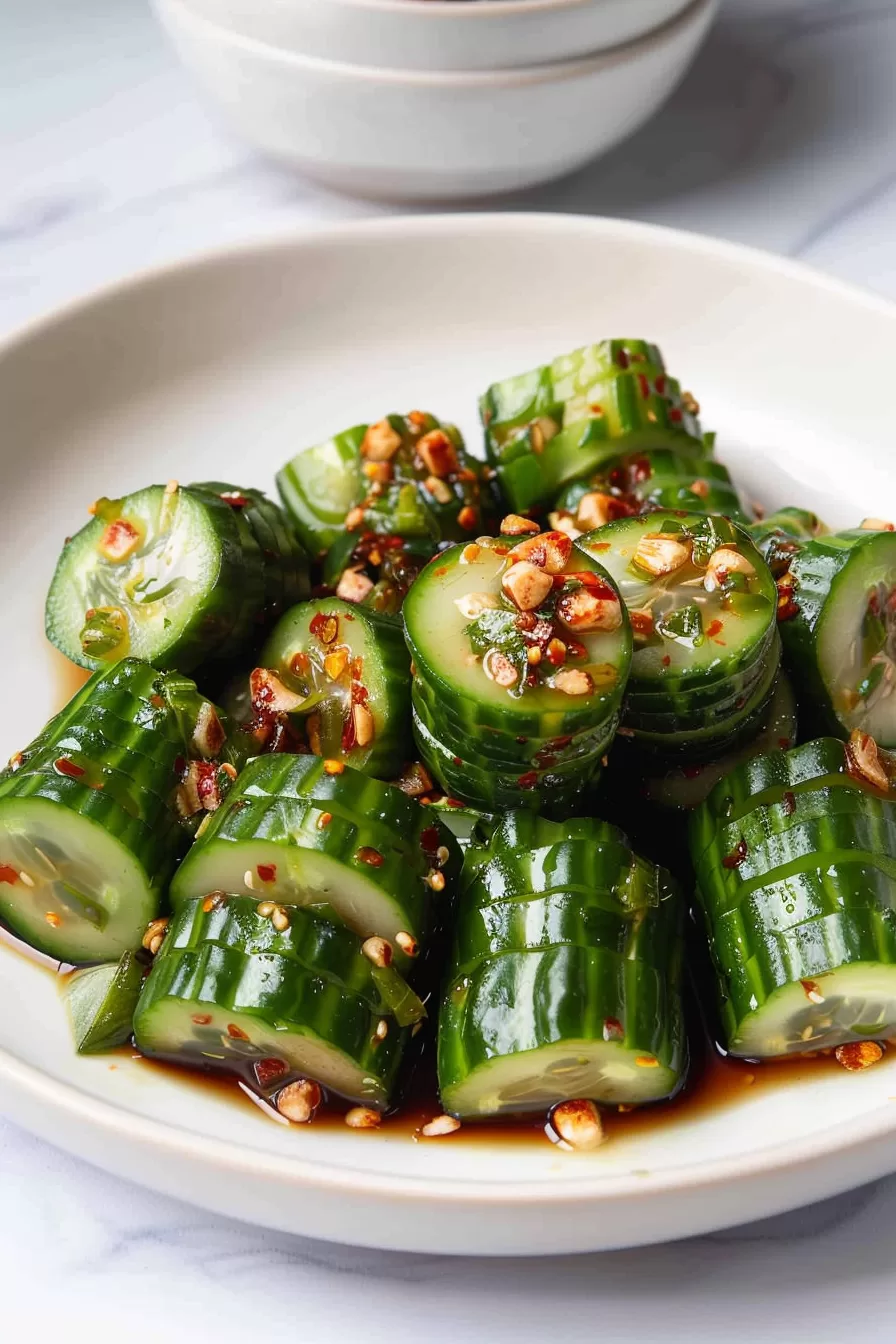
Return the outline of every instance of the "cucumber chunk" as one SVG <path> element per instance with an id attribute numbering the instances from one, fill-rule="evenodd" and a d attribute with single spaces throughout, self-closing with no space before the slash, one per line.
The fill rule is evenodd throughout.
<path id="1" fill-rule="evenodd" d="M 118 961 L 76 971 L 71 974 L 65 986 L 65 999 L 77 1052 L 81 1054 L 105 1052 L 126 1043 L 132 1035 L 134 1011 L 144 980 L 144 967 L 132 953 L 126 952 Z"/>

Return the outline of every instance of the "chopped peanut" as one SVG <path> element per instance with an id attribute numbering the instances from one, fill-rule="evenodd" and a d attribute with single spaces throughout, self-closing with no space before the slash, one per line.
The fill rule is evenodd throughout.
<path id="1" fill-rule="evenodd" d="M 274 672 L 269 669 L 259 667 L 252 670 L 249 679 L 250 695 L 253 706 L 275 713 L 289 713 L 300 707 L 305 701 L 305 697 L 288 689 Z"/>
<path id="2" fill-rule="evenodd" d="M 562 573 L 570 558 L 572 551 L 572 540 L 565 533 L 549 531 L 527 538 L 516 545 L 510 553 L 510 560 L 514 562 L 527 561 L 549 574 Z"/>
<path id="3" fill-rule="evenodd" d="M 694 416 L 698 416 L 700 412 L 700 405 L 696 399 L 690 391 L 683 391 L 681 394 L 681 401 L 684 408 L 688 413 Z"/>
<path id="4" fill-rule="evenodd" d="M 344 1118 L 347 1126 L 354 1129 L 374 1129 L 380 1126 L 382 1117 L 378 1112 L 370 1108 L 360 1106 L 352 1108 L 346 1113 Z"/>
<path id="5" fill-rule="evenodd" d="M 389 461 L 401 446 L 401 437 L 388 421 L 384 419 L 369 426 L 366 431 L 361 444 L 361 452 L 364 457 L 372 461 Z"/>
<path id="6" fill-rule="evenodd" d="M 615 598 L 601 598 L 591 593 L 585 587 L 566 594 L 561 598 L 557 606 L 557 615 L 561 622 L 570 629 L 579 632 L 598 630 L 611 631 L 618 629 L 622 623 L 622 612 L 620 602 Z"/>
<path id="7" fill-rule="evenodd" d="M 436 476 L 430 475 L 424 481 L 424 487 L 437 502 L 443 504 L 449 504 L 453 496 L 450 485 L 445 481 Z"/>
<path id="8" fill-rule="evenodd" d="M 537 534 L 540 530 L 539 523 L 516 514 L 509 514 L 502 519 L 500 526 L 500 535 L 520 536 L 530 534 Z"/>
<path id="9" fill-rule="evenodd" d="M 612 515 L 611 506 L 615 503 L 611 495 L 597 491 L 593 491 L 584 495 L 579 503 L 576 515 L 576 524 L 585 531 L 601 527 L 611 520 Z"/>
<path id="10" fill-rule="evenodd" d="M 412 935 L 405 931 L 399 931 L 395 936 L 395 942 L 403 953 L 412 958 L 417 956 L 419 950 L 417 941 Z"/>
<path id="11" fill-rule="evenodd" d="M 723 583 L 730 573 L 739 573 L 749 577 L 754 576 L 756 572 L 754 565 L 744 556 L 730 547 L 720 547 L 711 555 L 704 580 L 704 586 L 707 591 L 712 592 Z"/>
<path id="12" fill-rule="evenodd" d="M 535 610 L 542 604 L 552 590 L 553 584 L 549 573 L 526 560 L 521 560 L 506 571 L 502 580 L 503 590 L 520 611 Z"/>
<path id="13" fill-rule="evenodd" d="M 276 1098 L 276 1106 L 281 1115 L 293 1123 L 309 1123 L 322 1100 L 321 1089 L 317 1083 L 309 1080 L 302 1079 L 289 1084 L 280 1091 Z"/>
<path id="14" fill-rule="evenodd" d="M 364 704 L 355 704 L 352 708 L 352 718 L 357 745 L 362 748 L 366 747 L 373 741 L 375 734 L 375 722 L 371 712 Z"/>
<path id="15" fill-rule="evenodd" d="M 506 688 L 514 686 L 519 679 L 517 670 L 512 663 L 506 656 L 495 649 L 490 649 L 483 660 L 483 669 L 488 677 L 501 687 Z"/>
<path id="16" fill-rule="evenodd" d="M 443 429 L 436 429 L 423 436 L 416 445 L 416 450 L 431 475 L 438 478 L 443 478 L 457 471 L 459 465 L 456 451 L 454 445 Z"/>
<path id="17" fill-rule="evenodd" d="M 391 944 L 381 937 L 371 936 L 362 943 L 361 951 L 376 967 L 381 968 L 388 967 L 392 961 L 393 950 Z"/>
<path id="18" fill-rule="evenodd" d="M 406 766 L 399 779 L 395 781 L 396 786 L 411 797 L 418 797 L 431 791 L 435 787 L 432 778 L 422 763 L 414 762 Z"/>
<path id="19" fill-rule="evenodd" d="M 572 513 L 556 511 L 549 514 L 548 519 L 551 529 L 562 533 L 574 541 L 583 535 L 582 530 L 576 526 Z"/>
<path id="20" fill-rule="evenodd" d="M 593 689 L 593 682 L 591 676 L 585 670 L 570 668 L 563 668 L 554 675 L 551 683 L 555 689 L 571 696 L 589 695 Z"/>
<path id="21" fill-rule="evenodd" d="M 336 596 L 342 600 L 358 604 L 364 601 L 374 586 L 373 581 L 359 568 L 349 567 L 343 571 L 336 589 Z"/>
<path id="22" fill-rule="evenodd" d="M 700 478 L 693 480 L 689 488 L 690 492 L 700 498 L 705 499 L 709 494 L 709 484 L 707 480 Z"/>
<path id="23" fill-rule="evenodd" d="M 356 530 L 363 524 L 364 518 L 364 509 L 358 505 L 349 510 L 345 518 L 345 529 L 350 532 Z"/>
<path id="24" fill-rule="evenodd" d="M 203 757 L 208 758 L 216 756 L 223 746 L 226 739 L 226 734 L 213 704 L 208 701 L 203 701 L 197 716 L 196 724 L 192 737 L 192 744 Z"/>
<path id="25" fill-rule="evenodd" d="M 873 1041 L 856 1041 L 843 1044 L 836 1048 L 834 1052 L 836 1060 L 841 1066 L 849 1071 L 861 1071 L 880 1061 L 884 1052 L 882 1046 Z"/>
<path id="26" fill-rule="evenodd" d="M 461 1122 L 454 1117 L 446 1114 L 441 1114 L 423 1125 L 420 1131 L 421 1135 L 427 1138 L 445 1136 L 461 1129 Z"/>
<path id="27" fill-rule="evenodd" d="M 583 1151 L 594 1150 L 604 1142 L 605 1136 L 599 1113 L 593 1102 L 585 1099 L 577 1099 L 564 1102 L 555 1107 L 551 1114 L 551 1123 L 558 1136 L 573 1149 Z"/>
<path id="28" fill-rule="evenodd" d="M 649 533 L 642 536 L 636 549 L 633 559 L 638 566 L 656 577 L 664 576 L 674 572 L 689 561 L 691 554 L 690 544 L 684 542 L 674 535 L 659 533 Z"/>
<path id="29" fill-rule="evenodd" d="M 846 748 L 847 769 L 851 775 L 870 783 L 880 790 L 888 791 L 890 786 L 889 778 L 880 759 L 878 746 L 873 737 L 856 728 L 851 733 Z"/>

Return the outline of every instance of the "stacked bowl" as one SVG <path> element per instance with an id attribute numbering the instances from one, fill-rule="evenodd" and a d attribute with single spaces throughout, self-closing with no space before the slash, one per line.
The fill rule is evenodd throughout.
<path id="1" fill-rule="evenodd" d="M 160 18 L 184 64 L 244 137 L 264 151 L 334 188 L 372 197 L 429 200 L 488 195 L 513 190 L 564 175 L 619 142 L 653 114 L 681 78 L 709 28 L 718 0 L 153 0 Z"/>

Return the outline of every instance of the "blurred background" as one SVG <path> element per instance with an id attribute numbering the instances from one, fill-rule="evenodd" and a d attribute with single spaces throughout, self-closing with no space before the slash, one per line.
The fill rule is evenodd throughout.
<path id="1" fill-rule="evenodd" d="M 185 72 L 146 0 L 9 0 L 0 7 L 0 325 L 6 328 L 96 284 L 189 251 L 281 228 L 431 206 L 383 204 L 337 195 L 260 156 L 231 130 L 231 124 Z M 571 177 L 490 201 L 486 208 L 610 214 L 685 227 L 795 255 L 838 275 L 896 297 L 896 79 L 896 3 L 892 0 L 724 0 L 708 37 L 670 100 L 634 135 Z"/>

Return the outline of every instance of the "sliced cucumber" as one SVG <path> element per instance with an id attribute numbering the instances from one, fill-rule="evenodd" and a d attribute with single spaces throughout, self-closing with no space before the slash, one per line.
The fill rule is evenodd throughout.
<path id="1" fill-rule="evenodd" d="M 235 1072 L 257 1086 L 272 1075 L 285 1083 L 291 1075 L 313 1079 L 348 1100 L 382 1110 L 389 1104 L 407 1034 L 395 1027 L 382 1038 L 376 1033 L 380 1015 L 371 1006 L 336 983 L 313 973 L 292 958 L 273 954 L 248 954 L 236 948 L 206 942 L 194 951 L 162 948 L 140 998 L 134 1020 L 135 1040 L 142 1053 L 193 1066 Z"/>
<path id="2" fill-rule="evenodd" d="M 655 509 L 721 514 L 739 521 L 746 521 L 745 507 L 725 466 L 704 455 L 697 455 L 693 449 L 689 450 L 655 449 L 614 459 L 588 481 L 576 481 L 562 492 L 556 502 L 556 509 L 580 532 L 593 531 L 595 512 L 606 514 L 602 521 Z"/>
<path id="3" fill-rule="evenodd" d="M 789 505 L 748 525 L 747 529 L 774 576 L 778 577 L 785 572 L 803 543 L 828 532 L 826 525 L 812 512 Z"/>
<path id="4" fill-rule="evenodd" d="M 105 1052 L 127 1042 L 132 1034 L 134 1013 L 144 978 L 144 967 L 134 954 L 127 952 L 115 963 L 109 963 L 72 972 L 65 985 L 65 998 L 76 1049 L 80 1054 Z"/>
<path id="5" fill-rule="evenodd" d="M 257 741 L 269 740 L 276 730 L 277 719 L 287 712 L 303 726 L 306 740 L 314 754 L 346 762 L 361 771 L 385 777 L 396 772 L 407 755 L 409 740 L 410 663 L 400 624 L 392 618 L 333 598 L 311 601 L 292 608 L 280 620 L 259 654 L 259 668 L 271 671 L 288 693 L 289 710 L 279 710 L 269 678 L 262 676 L 240 680 L 230 702 L 243 720 L 250 725 Z"/>
<path id="6" fill-rule="evenodd" d="M 851 1040 L 887 1035 L 896 1019 L 896 862 L 891 856 L 896 842 L 896 792 L 876 790 L 849 771 L 847 755 L 841 743 L 828 739 L 747 761 L 720 782 L 691 818 L 691 849 L 698 880 L 697 892 L 717 978 L 726 1045 L 733 1054 L 764 1057 L 837 1046 Z"/>
<path id="7" fill-rule="evenodd" d="M 185 489 L 151 486 L 117 501 L 99 501 L 95 517 L 64 546 L 46 601 L 46 631 L 51 642 L 73 661 L 85 667 L 99 668 L 130 654 L 163 667 L 177 666 L 184 673 L 226 651 L 248 635 L 242 594 L 260 581 L 261 560 L 244 553 L 235 512 L 219 498 Z"/>
<path id="8" fill-rule="evenodd" d="M 828 729 L 845 735 L 856 729 L 869 734 L 883 747 L 896 747 L 896 699 L 892 694 L 896 679 L 896 532 L 859 529 L 807 541 L 792 560 L 786 577 L 789 600 L 781 612 L 780 629 L 787 661 L 813 708 Z"/>

